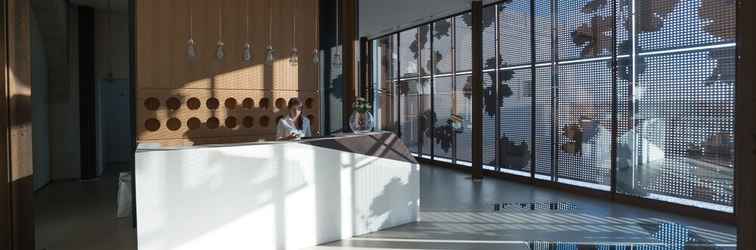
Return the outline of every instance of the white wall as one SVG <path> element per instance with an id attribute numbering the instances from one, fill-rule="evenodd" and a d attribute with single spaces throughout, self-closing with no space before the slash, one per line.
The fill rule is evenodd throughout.
<path id="1" fill-rule="evenodd" d="M 411 27 L 412 25 L 441 18 L 461 11 L 470 9 L 471 0 L 359 0 L 359 35 L 368 37 L 385 33 L 407 27 Z M 484 0 L 483 3 L 490 3 L 495 1 L 489 0 Z"/>
<path id="2" fill-rule="evenodd" d="M 31 28 L 32 64 L 32 85 L 33 93 L 32 97 L 33 141 L 33 158 L 34 174 L 33 182 L 34 188 L 36 191 L 50 182 L 49 148 L 48 133 L 48 78 L 47 57 L 42 35 L 34 12 L 32 12 L 30 23 Z"/>
<path id="3" fill-rule="evenodd" d="M 107 78 L 110 72 L 115 79 L 128 79 L 129 73 L 129 38 L 128 13 L 124 12 L 111 12 L 105 9 L 97 9 L 95 15 L 95 63 L 95 76 L 97 81 L 102 80 Z"/>
<path id="4" fill-rule="evenodd" d="M 132 136 L 130 132 L 129 109 L 129 38 L 128 12 L 122 11 L 110 11 L 106 9 L 97 9 L 95 15 L 95 72 L 97 95 L 97 135 L 98 175 L 106 171 L 120 171 L 128 169 L 127 165 L 132 153 L 130 143 Z"/>

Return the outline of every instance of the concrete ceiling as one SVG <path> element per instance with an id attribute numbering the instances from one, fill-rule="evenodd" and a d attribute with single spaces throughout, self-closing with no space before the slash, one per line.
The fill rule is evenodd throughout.
<path id="1" fill-rule="evenodd" d="M 469 10 L 472 0 L 359 0 L 359 32 L 360 36 L 371 36 L 385 33 L 443 17 L 465 10 Z M 483 4 L 495 1 L 496 0 L 483 0 Z"/>
<path id="2" fill-rule="evenodd" d="M 109 2 L 111 9 L 115 12 L 124 12 L 122 13 L 128 12 L 128 0 L 70 0 L 71 3 L 79 5 L 89 6 L 99 10 L 107 11 Z M 154 0 L 157 1 L 163 1 L 161 0 Z"/>

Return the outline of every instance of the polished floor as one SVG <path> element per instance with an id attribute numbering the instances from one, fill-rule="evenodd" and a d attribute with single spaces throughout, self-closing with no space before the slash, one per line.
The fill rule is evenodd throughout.
<path id="1" fill-rule="evenodd" d="M 471 182 L 464 174 L 447 169 L 424 166 L 421 171 L 421 213 L 419 222 L 313 248 L 318 249 L 501 249 L 686 249 L 736 249 L 736 230 L 734 226 L 693 219 L 677 215 L 613 203 L 602 200 L 490 178 L 478 183 Z"/>
<path id="2" fill-rule="evenodd" d="M 312 250 L 330 250 L 353 249 L 363 250 L 380 249 L 526 249 L 536 250 L 563 249 L 720 249 L 724 250 L 735 249 L 736 231 L 734 226 L 706 221 L 613 203 L 606 201 L 487 177 L 480 183 L 471 182 L 462 172 L 424 165 L 421 169 L 421 210 L 419 222 L 312 248 Z M 51 184 L 36 194 L 37 249 L 136 249 L 135 236 L 129 219 L 115 219 L 116 180 L 111 176 L 92 182 L 60 182 Z"/>

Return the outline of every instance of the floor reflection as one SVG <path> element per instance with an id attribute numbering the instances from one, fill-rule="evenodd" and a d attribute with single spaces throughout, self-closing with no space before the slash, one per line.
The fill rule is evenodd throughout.
<path id="1" fill-rule="evenodd" d="M 530 250 L 735 250 L 737 246 L 721 246 L 702 244 L 691 244 L 677 245 L 673 244 L 671 245 L 660 243 L 649 243 L 637 244 L 627 243 L 623 244 L 613 243 L 570 243 L 548 242 L 529 242 L 528 245 Z"/>

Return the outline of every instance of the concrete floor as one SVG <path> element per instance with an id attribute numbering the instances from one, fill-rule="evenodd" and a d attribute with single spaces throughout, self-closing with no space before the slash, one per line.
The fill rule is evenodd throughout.
<path id="1" fill-rule="evenodd" d="M 734 226 L 703 221 L 609 202 L 487 177 L 482 183 L 473 183 L 462 173 L 437 167 L 423 166 L 421 170 L 421 210 L 419 222 L 312 248 L 312 250 L 369 249 L 529 249 L 533 250 L 564 249 L 734 249 L 736 241 L 736 230 Z M 95 182 L 65 182 L 53 183 L 36 194 L 37 249 L 136 249 L 135 232 L 131 227 L 130 219 L 115 219 L 116 182 L 114 177 L 107 177 Z M 499 211 L 495 210 L 494 204 L 500 204 Z"/>
<path id="2" fill-rule="evenodd" d="M 53 182 L 35 193 L 35 226 L 36 250 L 129 250 L 136 249 L 136 231 L 132 226 L 131 217 L 125 218 L 116 218 L 117 179 L 114 174 L 105 174 L 100 179 L 84 182 L 78 181 L 69 181 Z"/>

